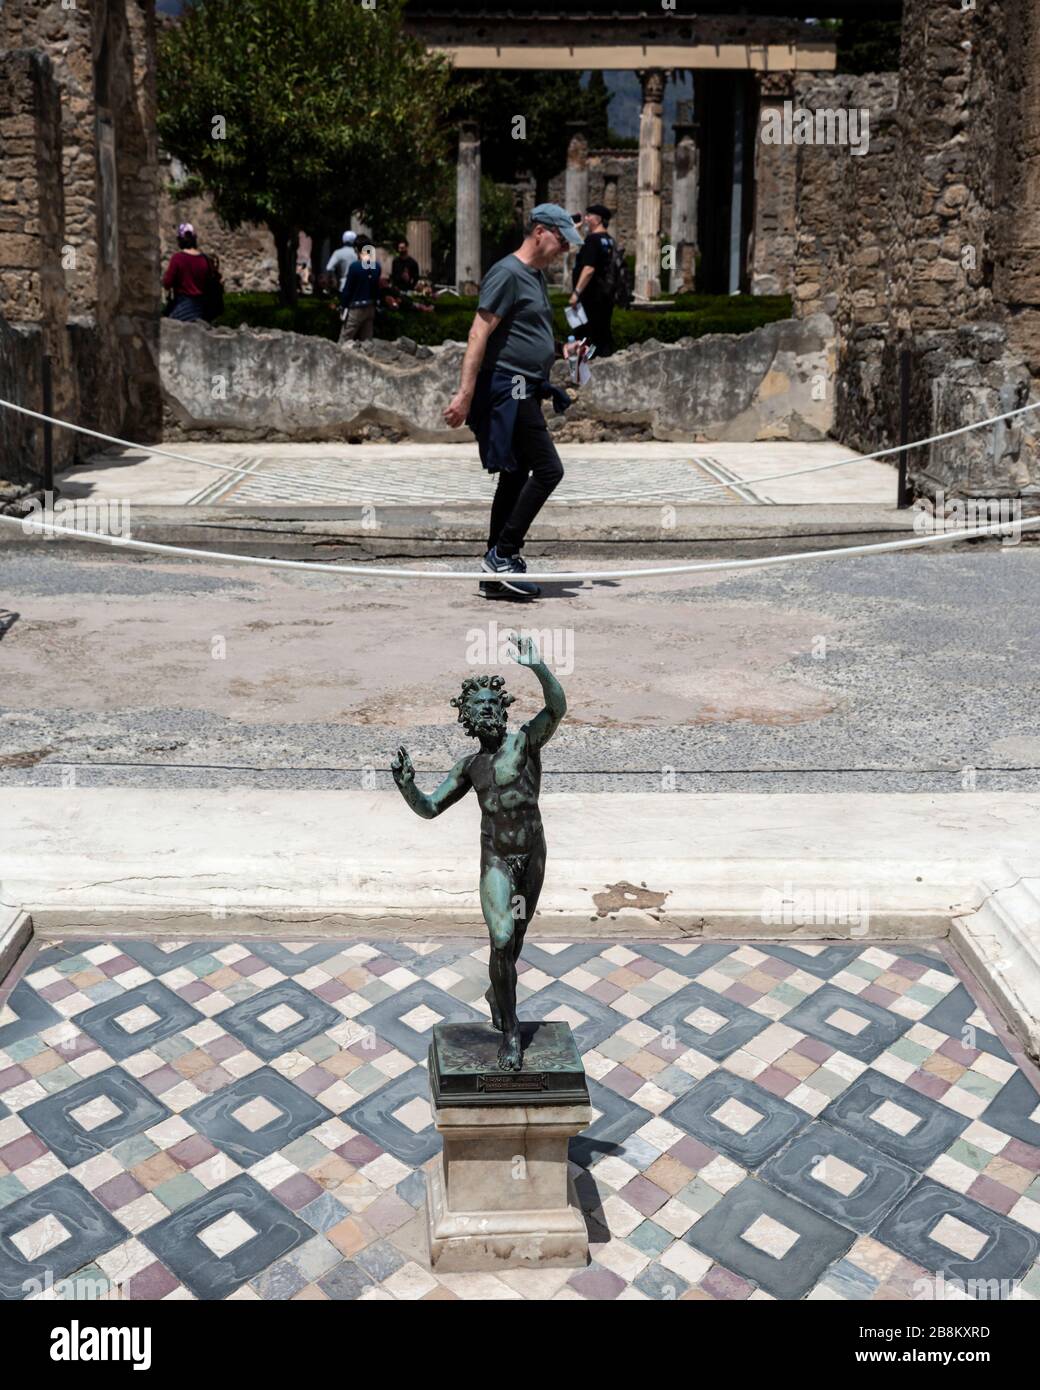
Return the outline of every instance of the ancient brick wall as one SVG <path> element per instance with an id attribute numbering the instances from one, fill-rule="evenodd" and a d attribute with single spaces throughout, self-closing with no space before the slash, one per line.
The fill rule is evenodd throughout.
<path id="1" fill-rule="evenodd" d="M 50 357 L 54 387 L 54 407 L 60 413 L 74 407 L 75 395 L 65 323 L 69 307 L 62 268 L 63 224 L 60 96 L 49 59 L 36 51 L 0 52 L 0 313 L 4 320 L 2 384 L 4 398 L 39 410 L 42 406 L 43 357 Z M 13 412 L 0 407 L 0 492 L 42 482 L 43 443 L 41 430 Z M 55 465 L 73 458 L 71 436 L 55 440 Z"/>
<path id="2" fill-rule="evenodd" d="M 28 48 L 49 56 L 61 100 L 61 212 L 55 215 L 53 197 L 45 195 L 38 205 L 45 220 L 58 214 L 62 220 L 60 265 L 71 325 L 69 361 L 89 367 L 89 382 L 55 382 L 71 398 L 78 393 L 80 409 L 76 422 L 137 439 L 156 438 L 161 428 L 161 401 L 158 377 L 159 270 L 157 224 L 158 187 L 155 124 L 155 0 L 100 0 L 67 8 L 50 0 L 7 0 L 0 10 L 0 51 Z"/>
<path id="3" fill-rule="evenodd" d="M 184 182 L 184 171 L 179 162 L 160 152 L 159 238 L 163 266 L 176 249 L 176 228 L 182 221 L 194 225 L 201 250 L 218 256 L 225 289 L 229 291 L 275 292 L 278 288 L 277 254 L 273 238 L 267 228 L 251 224 L 232 230 L 223 223 L 206 196 L 174 197 L 172 190 Z"/>

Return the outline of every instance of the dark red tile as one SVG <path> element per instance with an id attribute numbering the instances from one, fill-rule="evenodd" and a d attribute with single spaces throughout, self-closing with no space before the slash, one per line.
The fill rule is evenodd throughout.
<path id="1" fill-rule="evenodd" d="M 981 1174 L 968 1190 L 967 1195 L 975 1199 L 991 1209 L 1006 1215 L 1017 1202 L 1020 1194 Z"/>
<path id="2" fill-rule="evenodd" d="M 875 985 L 870 985 L 860 993 L 859 997 L 866 1001 L 874 1003 L 886 1008 L 895 1000 L 900 997 L 894 992 Z"/>
<path id="3" fill-rule="evenodd" d="M 612 1271 L 602 1266 L 591 1266 L 572 1277 L 567 1283 L 574 1288 L 585 1298 L 592 1300 L 611 1300 L 617 1298 L 626 1286 L 624 1281 Z"/>
<path id="4" fill-rule="evenodd" d="M 125 1296 L 132 1300 L 141 1300 L 156 1301 L 163 1298 L 178 1286 L 178 1280 L 164 1265 L 157 1261 L 130 1278 L 125 1287 Z"/>
<path id="5" fill-rule="evenodd" d="M 182 1168 L 189 1169 L 214 1156 L 218 1151 L 214 1145 L 200 1135 L 191 1135 L 182 1140 L 166 1151 Z"/>
<path id="6" fill-rule="evenodd" d="M 11 1089 L 31 1079 L 30 1074 L 17 1064 L 0 1071 L 0 1091 Z"/>
<path id="7" fill-rule="evenodd" d="M 754 1290 L 753 1285 L 717 1263 L 700 1282 L 698 1286 L 718 1300 L 736 1300 L 747 1299 Z"/>
<path id="8" fill-rule="evenodd" d="M 176 990 L 178 996 L 190 1004 L 214 994 L 213 988 L 200 980 L 196 980 Z"/>
<path id="9" fill-rule="evenodd" d="M 220 1062 L 238 1054 L 245 1050 L 245 1045 L 232 1035 L 225 1035 L 205 1044 L 205 1050 L 215 1061 Z"/>
<path id="10" fill-rule="evenodd" d="M 1030 1171 L 1040 1172 L 1040 1149 L 1017 1139 L 1012 1138 L 1008 1145 L 1002 1150 L 1000 1156 Z"/>
<path id="11" fill-rule="evenodd" d="M 282 1182 L 272 1190 L 272 1194 L 292 1210 L 297 1211 L 322 1194 L 324 1189 L 304 1173 L 298 1173 Z"/>
<path id="12" fill-rule="evenodd" d="M 735 982 L 724 992 L 724 996 L 735 1001 L 746 1005 L 750 1005 L 756 1002 L 762 997 L 761 992 L 753 990 L 739 982 Z"/>
<path id="13" fill-rule="evenodd" d="M 649 979 L 660 973 L 662 969 L 660 963 L 639 956 L 635 961 L 629 962 L 627 968 L 644 978 Z"/>
<path id="14" fill-rule="evenodd" d="M 609 1073 L 601 1079 L 601 1083 L 615 1092 L 627 1098 L 631 1096 L 645 1083 L 645 1079 L 622 1065 L 618 1065 Z"/>
<path id="15" fill-rule="evenodd" d="M 966 1046 L 958 1039 L 949 1037 L 937 1050 L 940 1054 L 964 1066 L 969 1066 L 980 1054 L 978 1050 Z"/>
<path id="16" fill-rule="evenodd" d="M 13 1171 L 30 1163 L 49 1152 L 47 1145 L 36 1135 L 31 1133 L 20 1137 L 0 1149 L 0 1161 Z"/>
<path id="17" fill-rule="evenodd" d="M 806 1037 L 794 1045 L 793 1051 L 810 1059 L 822 1063 L 827 1061 L 834 1053 L 834 1049 L 815 1039 Z"/>
<path id="18" fill-rule="evenodd" d="M 64 979 L 44 987 L 37 991 L 42 998 L 52 1003 L 56 1002 L 76 992 L 76 986 Z"/>
<path id="19" fill-rule="evenodd" d="M 759 1085 L 776 1096 L 782 1098 L 786 1096 L 801 1083 L 799 1079 L 774 1067 L 768 1067 L 754 1078 L 754 1084 Z"/>
<path id="20" fill-rule="evenodd" d="M 610 1005 L 626 991 L 603 979 L 599 979 L 584 992 L 605 1004 Z"/>
<path id="21" fill-rule="evenodd" d="M 114 1211 L 143 1195 L 147 1190 L 129 1173 L 120 1173 L 92 1191 L 93 1195 L 110 1211 Z"/>
<path id="22" fill-rule="evenodd" d="M 619 1190 L 619 1196 L 646 1216 L 650 1216 L 665 1204 L 670 1199 L 668 1194 L 643 1175 L 638 1175 Z"/>
<path id="23" fill-rule="evenodd" d="M 333 1084 L 337 1079 L 334 1075 L 315 1065 L 293 1079 L 293 1083 L 312 1096 L 316 1096 Z"/>
<path id="24" fill-rule="evenodd" d="M 919 1093 L 934 1099 L 939 1099 L 947 1092 L 951 1083 L 929 1072 L 917 1070 L 907 1078 L 906 1085 Z"/>
<path id="25" fill-rule="evenodd" d="M 759 971 L 779 979 L 784 979 L 794 972 L 796 967 L 785 961 L 770 956 L 756 966 Z"/>
<path id="26" fill-rule="evenodd" d="M 685 1136 L 668 1150 L 668 1154 L 697 1173 L 718 1157 L 718 1153 L 691 1136 Z"/>
<path id="27" fill-rule="evenodd" d="M 352 992 L 337 979 L 331 979 L 314 987 L 312 991 L 316 996 L 329 1003 L 335 1003 Z"/>
<path id="28" fill-rule="evenodd" d="M 108 977 L 114 976 L 137 968 L 137 963 L 124 953 L 114 958 L 100 963 L 96 968 Z"/>
<path id="29" fill-rule="evenodd" d="M 356 1167 L 361 1167 L 379 1156 L 383 1151 L 379 1146 L 366 1136 L 358 1134 L 336 1149 L 338 1154 Z"/>

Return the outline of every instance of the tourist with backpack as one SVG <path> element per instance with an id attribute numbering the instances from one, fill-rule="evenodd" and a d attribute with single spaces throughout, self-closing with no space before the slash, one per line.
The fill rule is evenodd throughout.
<path id="1" fill-rule="evenodd" d="M 586 342 L 595 347 L 598 357 L 610 356 L 614 349 L 611 322 L 619 280 L 619 250 L 609 232 L 610 210 L 603 205 L 595 204 L 585 210 L 586 236 L 576 259 L 573 274 L 573 292 L 570 298 L 570 308 L 580 304 L 587 318 L 587 326 L 584 331 Z M 620 263 L 623 270 L 623 258 Z"/>
<path id="2" fill-rule="evenodd" d="M 172 256 L 162 279 L 162 285 L 169 295 L 166 312 L 170 318 L 185 322 L 200 321 L 211 322 L 223 312 L 224 304 L 223 286 L 218 263 L 215 257 L 208 257 L 198 249 L 196 234 L 191 223 L 181 223 L 177 232 L 178 251 Z"/>

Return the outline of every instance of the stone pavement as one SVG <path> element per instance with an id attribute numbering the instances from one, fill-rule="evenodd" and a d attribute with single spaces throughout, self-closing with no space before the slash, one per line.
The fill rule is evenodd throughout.
<path id="1" fill-rule="evenodd" d="M 133 940 L 44 942 L 0 1010 L 0 1298 L 83 1296 L 94 1290 L 132 1299 L 774 1299 L 875 1300 L 956 1294 L 1040 1298 L 1040 1108 L 1035 1081 L 948 952 L 936 946 L 529 942 L 521 963 L 520 1003 L 526 1017 L 565 1019 L 574 1028 L 587 1068 L 596 1121 L 571 1147 L 579 1193 L 590 1224 L 592 1261 L 584 1270 L 435 1276 L 426 1268 L 423 1171 L 440 1146 L 430 1122 L 424 1061 L 433 1022 L 483 1015 L 487 948 L 474 942 Z"/>
<path id="2" fill-rule="evenodd" d="M 62 474 L 58 482 L 66 499 L 121 499 L 136 506 L 209 505 L 253 506 L 277 503 L 322 506 L 443 504 L 486 501 L 494 485 L 480 467 L 476 444 L 333 444 L 172 442 L 161 447 L 203 462 L 180 462 L 149 453 L 147 446 L 123 453 L 102 453 Z M 549 506 L 658 501 L 797 504 L 895 504 L 896 472 L 888 462 L 856 461 L 836 469 L 756 485 L 756 479 L 843 459 L 857 460 L 855 451 L 833 442 L 711 443 L 560 444 L 559 451 L 567 472 Z M 250 471 L 249 479 L 205 466 L 219 463 Z"/>

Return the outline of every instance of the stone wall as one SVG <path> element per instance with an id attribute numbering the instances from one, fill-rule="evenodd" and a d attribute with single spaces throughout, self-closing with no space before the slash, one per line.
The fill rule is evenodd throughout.
<path id="1" fill-rule="evenodd" d="M 65 6 L 48 0 L 7 0 L 0 10 L 0 53 L 28 49 L 50 60 L 50 72 L 60 97 L 61 127 L 46 156 L 46 173 L 23 206 L 45 242 L 58 248 L 51 301 L 39 300 L 37 312 L 27 298 L 19 308 L 19 324 L 39 323 L 55 369 L 55 398 L 78 423 L 136 439 L 156 438 L 162 425 L 158 373 L 159 255 L 157 228 L 158 187 L 155 124 L 155 0 L 98 0 L 90 5 Z M 81 385 L 76 376 L 77 362 L 89 365 L 90 381 Z"/>
<path id="2" fill-rule="evenodd" d="M 37 409 L 42 408 L 43 358 L 51 359 L 55 412 L 64 414 L 75 405 L 70 352 L 65 326 L 69 306 L 62 267 L 63 206 L 60 96 L 49 58 L 35 51 L 0 52 L 0 302 L 4 398 Z M 43 485 L 43 433 L 26 418 L 0 407 L 0 495 L 21 495 L 22 488 Z M 71 435 L 55 439 L 54 463 L 58 466 L 74 457 Z"/>
<path id="3" fill-rule="evenodd" d="M 232 230 L 220 219 L 207 196 L 174 197 L 172 190 L 184 181 L 185 173 L 180 163 L 161 153 L 160 158 L 160 186 L 159 233 L 163 266 L 177 249 L 176 228 L 181 222 L 190 222 L 195 228 L 201 250 L 218 257 L 225 289 L 230 292 L 275 292 L 278 288 L 277 255 L 273 237 L 267 228 L 251 224 Z"/>
<path id="4" fill-rule="evenodd" d="M 321 440 L 348 437 L 367 421 L 390 427 L 415 440 L 432 442 L 470 438 L 468 432 L 445 430 L 441 411 L 456 389 L 464 345 L 452 343 L 429 349 L 402 339 L 395 345 L 377 340 L 352 349 L 320 338 L 270 330 L 227 330 L 163 320 L 161 340 L 162 383 L 171 425 L 181 432 L 217 438 Z M 647 343 L 617 353 L 597 366 L 592 383 L 577 394 L 582 416 L 598 421 L 642 425 L 659 439 L 819 439 L 831 426 L 832 323 L 821 314 L 810 319 L 775 322 L 743 335 L 715 335 L 668 344 Z M 558 363 L 555 372 L 566 386 L 566 369 Z"/>

